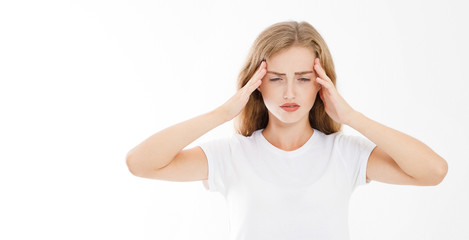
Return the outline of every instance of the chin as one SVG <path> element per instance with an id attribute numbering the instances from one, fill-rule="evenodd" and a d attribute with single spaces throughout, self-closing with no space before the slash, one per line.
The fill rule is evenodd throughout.
<path id="1" fill-rule="evenodd" d="M 276 114 L 272 114 L 275 119 L 285 124 L 293 124 L 299 122 L 304 118 L 308 118 L 309 111 L 308 113 L 304 113 L 296 111 L 294 112 L 281 112 Z"/>

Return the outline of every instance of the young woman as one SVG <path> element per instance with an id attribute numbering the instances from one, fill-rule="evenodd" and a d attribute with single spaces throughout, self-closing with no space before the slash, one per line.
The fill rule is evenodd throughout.
<path id="1" fill-rule="evenodd" d="M 351 194 L 356 187 L 372 180 L 393 184 L 410 185 L 438 185 L 445 176 L 448 168 L 446 161 L 420 141 L 370 119 L 347 104 L 335 88 L 336 76 L 331 55 L 325 42 L 318 32 L 308 23 L 290 21 L 275 24 L 263 31 L 255 41 L 238 79 L 238 91 L 225 103 L 212 111 L 165 129 L 153 135 L 132 149 L 127 156 L 128 169 L 136 176 L 173 181 L 192 181 L 203 180 L 208 190 L 220 192 L 226 199 L 229 207 L 230 225 L 230 239 L 348 239 L 348 202 Z M 190 149 L 183 149 L 189 144 L 217 126 L 236 117 L 236 134 L 229 138 L 212 140 Z M 366 137 L 348 136 L 340 132 L 342 124 L 350 126 Z"/>

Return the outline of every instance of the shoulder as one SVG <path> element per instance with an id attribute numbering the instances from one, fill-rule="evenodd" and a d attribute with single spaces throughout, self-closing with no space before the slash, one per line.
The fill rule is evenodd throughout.
<path id="1" fill-rule="evenodd" d="M 340 140 L 343 135 L 343 133 L 342 132 L 338 132 L 329 134 L 326 134 L 320 131 L 315 129 L 316 139 L 318 139 L 320 143 L 324 144 L 328 146 L 332 147 Z"/>
<path id="2" fill-rule="evenodd" d="M 324 138 L 334 142 L 334 146 L 335 145 L 343 147 L 349 145 L 360 144 L 367 140 L 363 137 L 358 135 L 348 134 L 347 134 L 342 131 L 338 131 L 340 132 L 333 133 L 325 136 Z"/>
<path id="3" fill-rule="evenodd" d="M 259 138 L 261 133 L 263 129 L 260 129 L 255 131 L 249 136 L 245 136 L 241 134 L 235 133 L 231 136 L 231 140 L 236 142 L 243 143 L 251 143 L 255 141 Z"/>
<path id="4" fill-rule="evenodd" d="M 335 141 L 340 145 L 345 146 L 343 147 L 349 146 L 353 146 L 360 147 L 369 145 L 372 143 L 368 139 L 363 136 L 359 135 L 346 134 L 342 132 L 339 132 L 336 137 Z"/>
<path id="5" fill-rule="evenodd" d="M 361 149 L 368 149 L 372 144 L 369 140 L 362 136 L 344 133 L 343 131 L 332 133 L 327 135 L 317 130 L 318 136 L 317 134 L 317 139 L 319 139 L 320 143 L 324 149 L 330 149 L 334 152 L 338 152 L 342 155 L 343 154 L 348 155 L 352 153 Z"/>
<path id="6" fill-rule="evenodd" d="M 371 151 L 376 145 L 365 137 L 360 135 L 346 134 L 342 132 L 334 133 L 334 148 L 338 153 L 344 157 L 348 158 L 354 156 L 360 157 L 363 155 L 368 155 Z"/>
<path id="7" fill-rule="evenodd" d="M 247 145 L 252 144 L 256 140 L 257 134 L 258 133 L 255 133 L 250 136 L 244 136 L 240 134 L 236 133 L 231 133 L 233 134 L 229 134 L 222 136 L 217 137 L 204 142 L 199 145 L 204 146 L 225 147 L 230 147 L 242 145 Z"/>

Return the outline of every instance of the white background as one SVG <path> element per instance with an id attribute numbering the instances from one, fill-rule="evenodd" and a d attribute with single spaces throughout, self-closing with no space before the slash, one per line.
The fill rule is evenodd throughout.
<path id="1" fill-rule="evenodd" d="M 1 1 L 0 9 L 0 239 L 228 239 L 228 219 L 224 199 L 221 194 L 206 191 L 201 181 L 184 183 L 145 179 L 132 176 L 125 165 L 125 156 L 129 150 L 154 133 L 174 124 L 207 112 L 222 104 L 234 93 L 237 76 L 253 41 L 262 30 L 276 22 L 289 20 L 308 21 L 322 34 L 330 49 L 336 66 L 338 89 L 350 105 L 370 118 L 415 137 L 425 143 L 448 161 L 450 171 L 439 186 L 425 187 L 392 185 L 375 182 L 358 188 L 352 196 L 350 207 L 351 239 L 469 239 L 469 166 L 467 154 L 469 127 L 467 68 L 469 61 L 468 5 L 466 1 L 237 1 L 128 1 Z M 232 134 L 232 121 L 211 131 L 190 145 Z M 353 129 L 346 127 L 344 131 L 355 134 Z"/>

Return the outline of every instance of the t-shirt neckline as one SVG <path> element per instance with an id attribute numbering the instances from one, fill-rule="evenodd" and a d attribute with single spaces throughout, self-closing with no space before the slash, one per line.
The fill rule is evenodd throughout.
<path id="1" fill-rule="evenodd" d="M 257 130 L 257 137 L 261 144 L 266 147 L 270 151 L 282 156 L 293 157 L 301 154 L 308 150 L 313 144 L 318 137 L 319 134 L 317 130 L 313 128 L 313 133 L 311 137 L 299 148 L 291 151 L 288 151 L 280 149 L 273 145 L 264 137 L 262 133 L 265 129 L 261 129 Z"/>

